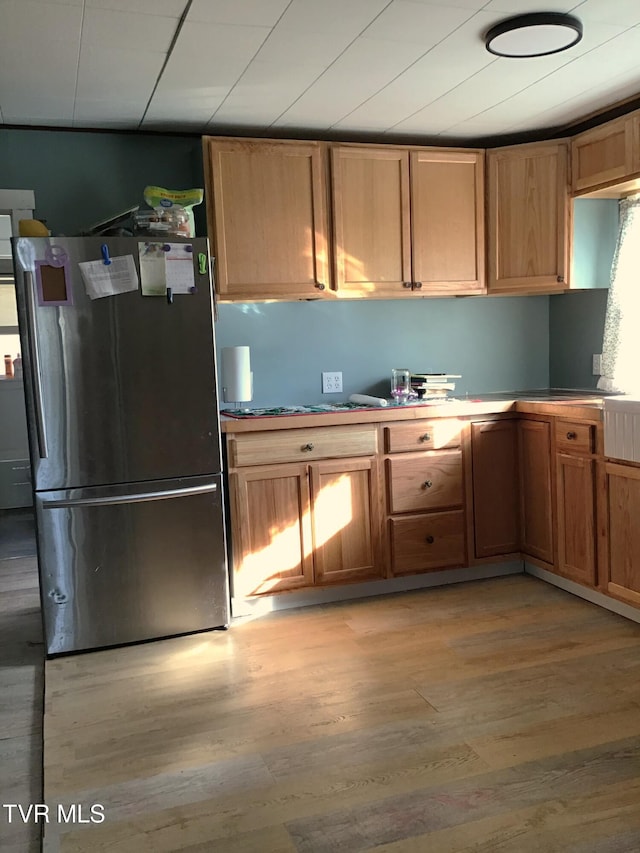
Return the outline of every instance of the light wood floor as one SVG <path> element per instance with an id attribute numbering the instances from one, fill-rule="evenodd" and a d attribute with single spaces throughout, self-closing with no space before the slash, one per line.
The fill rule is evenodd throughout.
<path id="1" fill-rule="evenodd" d="M 45 827 L 46 853 L 162 853 L 179 850 L 188 853 L 345 853 L 375 849 L 376 853 L 636 853 L 640 848 L 640 626 L 527 576 L 521 575 L 379 598 L 283 612 L 235 625 L 228 631 L 48 661 L 45 718 L 45 787 L 47 802 L 103 804 L 106 818 L 102 825 Z"/>
<path id="2" fill-rule="evenodd" d="M 0 559 L 0 806 L 6 803 L 42 803 L 42 731 L 44 656 L 36 559 L 32 558 Z M 25 824 L 16 819 L 9 822 L 7 810 L 0 808 L 0 852 L 5 853 L 34 853 L 40 850 L 40 829 L 36 823 Z M 7 535 L 0 541 L 0 549 L 9 550 L 9 545 L 19 545 Z"/>

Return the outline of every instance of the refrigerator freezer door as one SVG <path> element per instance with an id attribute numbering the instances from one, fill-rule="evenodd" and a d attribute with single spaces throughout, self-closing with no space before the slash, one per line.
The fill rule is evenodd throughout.
<path id="1" fill-rule="evenodd" d="M 36 292 L 36 274 L 17 263 L 17 287 L 25 361 L 25 374 L 35 491 L 134 482 L 218 473 L 221 469 L 216 391 L 211 284 L 208 270 L 200 274 L 198 253 L 209 253 L 204 238 L 182 241 L 192 245 L 195 294 L 176 294 L 170 303 L 166 297 L 141 296 L 141 290 L 90 300 L 77 263 L 102 258 L 101 247 L 107 243 L 110 258 L 132 255 L 137 264 L 139 245 L 145 241 L 132 238 L 54 238 L 21 241 L 17 255 L 37 261 L 51 256 L 50 243 L 55 243 L 56 257 L 66 256 L 68 294 L 66 304 L 42 304 L 42 295 Z"/>
<path id="2" fill-rule="evenodd" d="M 79 489 L 36 494 L 40 576 L 47 654 L 71 652 L 164 637 L 226 625 L 229 619 L 228 588 L 220 475 L 106 488 Z"/>

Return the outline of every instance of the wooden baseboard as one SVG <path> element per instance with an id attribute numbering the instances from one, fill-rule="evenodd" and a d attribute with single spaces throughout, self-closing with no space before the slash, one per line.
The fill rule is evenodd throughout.
<path id="1" fill-rule="evenodd" d="M 273 595 L 266 595 L 243 598 L 232 598 L 231 606 L 233 618 L 261 615 L 273 611 L 407 591 L 520 573 L 524 571 L 522 560 L 517 560 L 467 568 L 446 570 L 418 575 L 330 587 L 312 588 Z"/>
<path id="2" fill-rule="evenodd" d="M 525 572 L 593 603 L 640 624 L 640 610 L 617 599 L 608 596 L 594 589 L 586 587 L 568 579 L 545 570 L 525 560 L 524 567 Z"/>

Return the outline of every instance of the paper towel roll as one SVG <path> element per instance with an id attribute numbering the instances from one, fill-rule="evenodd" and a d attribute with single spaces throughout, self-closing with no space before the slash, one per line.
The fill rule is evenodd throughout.
<path id="1" fill-rule="evenodd" d="M 363 406 L 384 407 L 388 406 L 388 401 L 383 398 L 374 397 L 369 395 L 353 394 L 349 397 L 349 401 Z"/>
<path id="2" fill-rule="evenodd" d="M 227 347 L 222 349 L 222 376 L 223 396 L 225 402 L 243 402 L 252 400 L 252 375 L 250 367 L 250 346 L 237 346 L 235 347 Z"/>

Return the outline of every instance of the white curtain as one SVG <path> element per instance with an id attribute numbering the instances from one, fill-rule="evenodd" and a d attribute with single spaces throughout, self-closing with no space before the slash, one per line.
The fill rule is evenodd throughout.
<path id="1" fill-rule="evenodd" d="M 597 387 L 607 392 L 630 393 L 640 393 L 640 193 L 626 198 L 620 202 L 620 223 L 618 239 L 612 265 L 610 288 L 608 296 L 605 320 L 602 361 L 602 374 Z"/>

